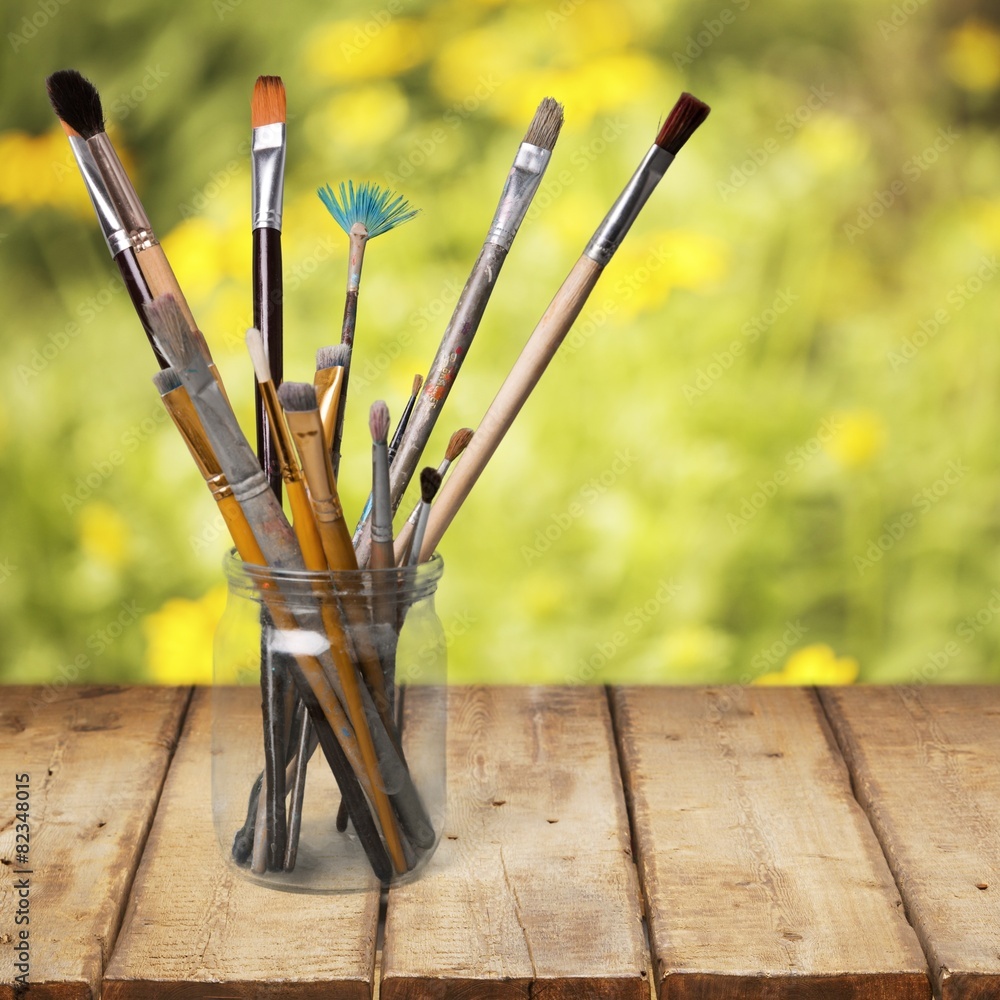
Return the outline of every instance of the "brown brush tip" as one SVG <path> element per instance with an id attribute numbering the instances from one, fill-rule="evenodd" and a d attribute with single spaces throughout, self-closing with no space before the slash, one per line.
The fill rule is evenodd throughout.
<path id="1" fill-rule="evenodd" d="M 550 97 L 545 97 L 540 104 L 522 142 L 531 144 L 549 150 L 553 149 L 563 124 L 564 118 L 563 106 Z"/>
<path id="2" fill-rule="evenodd" d="M 416 397 L 419 393 L 423 384 L 423 378 L 420 374 L 414 375 L 411 391 L 411 397 Z"/>
<path id="3" fill-rule="evenodd" d="M 680 97 L 664 123 L 655 141 L 656 145 L 675 155 L 707 117 L 710 111 L 710 107 L 685 91 Z"/>
<path id="4" fill-rule="evenodd" d="M 473 430 L 470 428 L 462 428 L 454 433 L 451 437 L 445 453 L 445 459 L 449 462 L 454 461 L 465 449 L 469 443 L 473 435 Z"/>
<path id="5" fill-rule="evenodd" d="M 386 445 L 390 422 L 390 416 L 387 404 L 381 399 L 372 404 L 370 409 L 369 424 L 373 444 Z"/>
<path id="6" fill-rule="evenodd" d="M 168 367 L 154 374 L 152 380 L 160 395 L 164 396 L 170 392 L 181 387 L 182 383 L 180 378 L 175 369 Z"/>
<path id="7" fill-rule="evenodd" d="M 349 365 L 351 353 L 351 348 L 343 343 L 334 346 L 320 347 L 316 353 L 316 369 L 320 370 L 333 367 L 345 367 Z"/>
<path id="8" fill-rule="evenodd" d="M 421 498 L 423 503 L 430 504 L 434 498 L 441 484 L 442 478 L 441 474 L 434 467 L 425 467 L 420 474 Z"/>
<path id="9" fill-rule="evenodd" d="M 46 85 L 50 102 L 58 117 L 67 124 L 84 139 L 88 139 L 104 131 L 104 118 L 100 97 L 96 87 L 76 70 L 60 70 L 50 75 L 46 80 Z"/>
<path id="10" fill-rule="evenodd" d="M 252 127 L 255 128 L 270 124 L 286 122 L 286 93 L 284 85 L 280 77 L 276 76 L 259 76 L 255 84 L 251 101 L 251 113 Z"/>
<path id="11" fill-rule="evenodd" d="M 78 132 L 65 121 L 60 118 L 59 121 L 65 133 L 68 137 L 80 137 Z"/>
<path id="12" fill-rule="evenodd" d="M 284 382 L 278 390 L 279 400 L 283 408 L 288 411 L 307 411 L 317 409 L 316 393 L 313 385 L 309 383 Z"/>
<path id="13" fill-rule="evenodd" d="M 196 342 L 183 311 L 173 295 L 168 293 L 158 296 L 145 305 L 146 314 L 156 345 L 173 368 L 185 367 L 199 354 Z"/>

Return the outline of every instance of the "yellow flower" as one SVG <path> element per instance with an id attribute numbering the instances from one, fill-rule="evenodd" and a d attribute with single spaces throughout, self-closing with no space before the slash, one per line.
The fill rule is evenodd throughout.
<path id="1" fill-rule="evenodd" d="M 394 76 L 418 65 L 425 60 L 429 46 L 427 28 L 417 20 L 396 17 L 382 22 L 373 13 L 373 17 L 338 21 L 312 30 L 305 54 L 306 65 L 318 80 L 333 82 L 363 80 Z"/>
<path id="2" fill-rule="evenodd" d="M 857 410 L 839 414 L 836 419 L 836 430 L 834 436 L 824 445 L 829 454 L 843 466 L 847 468 L 855 468 L 867 465 L 885 448 L 886 430 L 884 422 L 878 413 L 868 410 Z"/>
<path id="3" fill-rule="evenodd" d="M 148 615 L 142 623 L 147 642 L 146 666 L 149 678 L 157 683 L 171 685 L 212 683 L 213 643 L 214 635 L 225 605 L 227 588 L 224 584 L 213 588 L 197 600 L 174 598 L 167 600 L 159 610 Z"/>
<path id="4" fill-rule="evenodd" d="M 969 91 L 992 91 L 1000 82 L 1000 32 L 987 22 L 974 18 L 966 21 L 951 33 L 944 56 L 945 67 L 948 74 L 960 86 Z"/>
<path id="5" fill-rule="evenodd" d="M 119 568 L 125 560 L 128 548 L 129 536 L 128 526 L 114 507 L 102 501 L 93 501 L 81 509 L 79 516 L 79 526 L 81 547 L 90 558 L 110 568 Z"/>
<path id="6" fill-rule="evenodd" d="M 60 127 L 42 135 L 35 136 L 19 131 L 0 132 L 0 203 L 21 210 L 48 205 L 67 210 L 83 217 L 93 214 L 90 202 L 65 135 Z"/>
<path id="7" fill-rule="evenodd" d="M 851 117 L 827 112 L 818 115 L 804 128 L 800 130 L 797 142 L 799 147 L 825 172 L 834 172 L 863 162 L 868 150 L 868 142 L 866 134 Z"/>
<path id="8" fill-rule="evenodd" d="M 852 657 L 837 657 L 832 648 L 825 644 L 814 644 L 797 650 L 790 655 L 780 671 L 767 673 L 755 679 L 754 684 L 769 686 L 792 685 L 796 686 L 811 685 L 841 685 L 850 684 L 857 680 L 859 669 L 857 661 Z"/>

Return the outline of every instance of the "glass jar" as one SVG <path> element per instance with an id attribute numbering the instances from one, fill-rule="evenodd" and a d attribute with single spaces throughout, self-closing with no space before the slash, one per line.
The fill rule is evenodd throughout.
<path id="1" fill-rule="evenodd" d="M 433 601 L 444 568 L 440 555 L 414 568 L 316 573 L 245 565 L 231 552 L 224 562 L 229 598 L 215 636 L 212 729 L 212 796 L 215 828 L 225 862 L 254 882 L 295 892 L 348 892 L 411 880 L 426 865 L 438 842 L 445 812 L 446 641 Z"/>

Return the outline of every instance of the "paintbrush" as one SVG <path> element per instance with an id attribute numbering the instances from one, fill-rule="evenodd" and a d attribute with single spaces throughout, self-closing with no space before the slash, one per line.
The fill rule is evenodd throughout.
<path id="1" fill-rule="evenodd" d="M 97 217 L 105 241 L 122 278 L 123 284 L 136 311 L 160 367 L 165 369 L 169 365 L 156 346 L 143 307 L 152 300 L 152 295 L 140 268 L 129 236 L 111 199 L 92 153 L 84 140 L 67 122 L 60 119 L 60 123 L 66 135 Z"/>
<path id="2" fill-rule="evenodd" d="M 277 385 L 283 378 L 283 301 L 281 238 L 283 187 L 286 144 L 286 92 L 281 78 L 276 76 L 259 76 L 255 84 L 251 104 L 252 135 L 251 148 L 253 293 L 254 326 L 261 332 L 265 353 L 266 371 Z M 280 500 L 282 476 L 274 439 L 268 433 L 268 423 L 271 417 L 258 394 L 255 404 L 257 452 L 271 487 Z"/>
<path id="3" fill-rule="evenodd" d="M 324 571 L 329 567 L 305 484 L 303 471 L 297 460 L 293 443 L 284 419 L 274 382 L 268 370 L 264 341 L 261 332 L 253 327 L 247 331 L 246 340 L 258 384 L 259 394 L 272 438 L 272 445 L 277 471 L 286 484 L 294 531 L 298 540 L 306 569 L 312 571 Z"/>
<path id="4" fill-rule="evenodd" d="M 430 516 L 419 559 L 428 559 L 572 325 L 604 269 L 675 156 L 709 113 L 709 107 L 686 92 L 679 99 L 659 132 L 653 145 L 594 235 L 539 322 L 514 366 L 485 415 L 456 470 L 448 480 Z"/>
<path id="5" fill-rule="evenodd" d="M 173 272 L 155 234 L 140 200 L 105 130 L 103 111 L 99 94 L 94 85 L 75 70 L 61 70 L 49 76 L 46 82 L 50 101 L 59 119 L 84 140 L 103 181 L 110 201 L 135 252 L 135 258 L 153 298 L 166 294 L 172 295 L 183 313 L 190 332 L 217 379 L 218 375 L 203 335 L 199 331 Z"/>
<path id="6" fill-rule="evenodd" d="M 422 376 L 417 373 L 414 378 L 409 399 L 398 422 L 392 438 L 388 445 L 387 452 L 388 465 L 391 466 L 397 452 L 423 382 Z M 353 541 L 356 545 L 360 538 L 363 526 L 371 511 L 373 500 L 373 492 L 367 499 L 356 527 Z M 390 503 L 390 517 L 392 512 Z"/>
<path id="7" fill-rule="evenodd" d="M 357 570 L 357 565 L 330 467 L 329 454 L 325 447 L 314 387 L 307 383 L 286 382 L 280 387 L 278 395 L 305 474 L 327 560 L 332 570 Z M 375 805 L 390 854 L 399 871 L 406 871 L 406 864 L 398 829 L 385 789 L 364 704 L 349 649 L 349 641 L 340 626 L 335 609 L 327 602 L 322 602 L 323 620 L 332 646 L 342 651 L 334 659 L 347 711 L 356 735 L 370 784 L 375 794 Z M 370 686 L 382 683 L 381 665 L 359 648 L 358 657 Z M 356 645 L 367 623 L 351 623 L 361 625 L 353 634 Z M 349 608 L 363 611 L 351 600 Z"/>
<path id="8" fill-rule="evenodd" d="M 422 506 L 421 502 L 417 503 L 397 537 L 394 544 L 394 554 L 395 564 L 399 566 L 408 564 L 413 534 Z M 444 458 L 436 469 L 443 480 L 450 466 L 466 448 L 473 435 L 472 428 L 462 428 L 451 435 Z"/>
<path id="9" fill-rule="evenodd" d="M 336 433 L 341 396 L 345 375 L 350 365 L 351 349 L 345 345 L 339 344 L 332 346 L 319 348 L 316 353 L 316 370 L 314 376 L 314 385 L 327 448 L 331 455 L 331 469 L 333 460 L 333 444 Z"/>
<path id="10" fill-rule="evenodd" d="M 426 531 L 432 503 L 441 485 L 442 478 L 439 472 L 432 467 L 427 467 L 422 470 L 420 475 L 421 491 L 421 500 L 407 566 L 416 566 Z"/>
<path id="11" fill-rule="evenodd" d="M 391 501 L 395 512 L 416 469 L 442 407 L 467 355 L 514 239 L 541 181 L 563 123 L 563 109 L 553 98 L 545 98 L 540 104 L 519 147 L 506 181 L 488 233 L 439 345 L 391 470 Z M 367 565 L 370 547 L 370 527 L 364 524 L 356 543 L 359 565 Z"/>
<path id="12" fill-rule="evenodd" d="M 353 348 L 356 325 L 358 300 L 363 261 L 368 241 L 401 225 L 415 217 L 418 211 L 411 208 L 404 198 L 369 182 L 361 182 L 356 189 L 352 180 L 339 185 L 339 200 L 331 185 L 318 189 L 318 195 L 336 222 L 349 237 L 348 277 L 340 343 Z M 339 474 L 340 455 L 350 367 L 345 365 L 339 412 L 332 447 L 334 476 Z"/>
<path id="13" fill-rule="evenodd" d="M 389 464 L 387 440 L 390 420 L 388 407 L 384 401 L 379 400 L 371 405 L 369 424 L 372 441 L 372 456 L 373 478 L 372 552 L 370 568 L 374 570 L 388 569 L 394 567 L 392 532 L 392 516 L 389 499 Z"/>

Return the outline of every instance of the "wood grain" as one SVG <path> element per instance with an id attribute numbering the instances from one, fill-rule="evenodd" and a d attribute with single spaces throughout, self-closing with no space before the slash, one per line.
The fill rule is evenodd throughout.
<path id="1" fill-rule="evenodd" d="M 929 958 L 936 987 L 944 1000 L 990 1000 L 1000 997 L 1000 687 L 915 687 L 827 689 L 821 695 L 852 773 L 856 794 L 867 812 L 898 883 L 909 914 Z"/>
<path id="2" fill-rule="evenodd" d="M 381 987 L 382 1000 L 467 997 L 512 998 L 648 998 L 648 962 L 642 933 L 640 903 L 609 712 L 602 688 L 452 688 L 449 693 L 448 770 L 448 816 L 438 851 L 419 881 L 389 891 Z M 404 702 L 404 739 L 413 737 L 407 721 L 421 712 L 421 690 L 410 688 Z"/>
<path id="3" fill-rule="evenodd" d="M 199 689 L 195 694 L 142 861 L 121 933 L 105 975 L 103 1000 L 262 997 L 296 1000 L 366 998 L 371 994 L 378 913 L 378 889 L 333 897 L 284 892 L 250 883 L 225 865 L 213 829 L 210 784 L 211 734 L 211 692 Z M 254 688 L 246 688 L 246 738 L 260 744 L 260 694 Z M 314 784 L 308 784 L 307 795 L 316 793 Z"/>
<path id="4" fill-rule="evenodd" d="M 659 996 L 673 1000 L 820 1000 L 926 1000 L 931 995 L 926 963 L 872 829 L 851 793 L 848 774 L 814 693 L 797 689 L 742 689 L 628 688 L 613 692 L 613 704 L 646 904 Z"/>
<path id="5" fill-rule="evenodd" d="M 14 998 L 12 935 L 26 928 L 29 932 L 29 996 L 53 1000 L 87 1000 L 98 996 L 105 963 L 120 925 L 128 894 L 187 704 L 189 689 L 48 686 L 2 688 L 0 704 L 0 876 L 0 999 Z M 14 800 L 15 773 L 29 776 L 29 924 L 14 925 L 16 868 Z"/>

